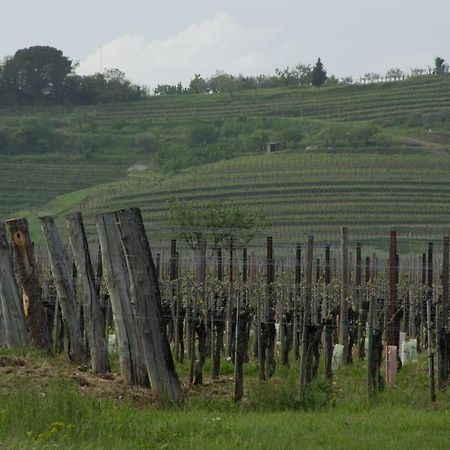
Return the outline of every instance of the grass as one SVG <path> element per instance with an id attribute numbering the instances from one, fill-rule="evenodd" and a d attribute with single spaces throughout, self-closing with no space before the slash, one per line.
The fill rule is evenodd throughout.
<path id="1" fill-rule="evenodd" d="M 229 374 L 222 375 L 221 382 L 186 391 L 186 401 L 180 408 L 158 409 L 150 404 L 138 405 L 131 400 L 92 395 L 72 379 L 63 378 L 43 379 L 14 377 L 6 388 L 3 376 L 0 382 L 0 446 L 5 448 L 124 449 L 165 448 L 281 448 L 445 448 L 448 437 L 449 394 L 445 392 L 438 395 L 438 402 L 432 406 L 428 399 L 425 359 L 421 359 L 419 364 L 406 365 L 399 373 L 397 386 L 379 394 L 374 402 L 369 403 L 365 394 L 365 366 L 358 361 L 352 366 L 338 369 L 331 387 L 321 378 L 312 386 L 308 407 L 299 409 L 294 399 L 297 374 L 296 364 L 292 369 L 278 368 L 273 379 L 261 385 L 256 380 L 256 370 L 252 364 L 246 365 L 246 399 L 238 406 L 232 402 Z M 45 363 L 43 356 L 27 356 L 38 366 Z M 54 368 L 68 363 L 60 360 L 51 363 Z M 178 371 L 184 380 L 186 367 L 178 367 Z M 225 363 L 225 374 L 232 367 Z"/>

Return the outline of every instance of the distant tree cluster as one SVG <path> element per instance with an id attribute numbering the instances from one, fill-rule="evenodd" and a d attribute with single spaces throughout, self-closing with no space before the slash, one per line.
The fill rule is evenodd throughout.
<path id="1" fill-rule="evenodd" d="M 48 46 L 35 46 L 19 50 L 12 56 L 6 57 L 0 63 L 0 105 L 6 106 L 25 105 L 31 105 L 38 106 L 42 105 L 73 104 L 79 105 L 86 104 L 96 104 L 104 102 L 116 102 L 137 100 L 146 95 L 145 90 L 129 81 L 123 72 L 117 69 L 110 69 L 102 73 L 86 76 L 81 76 L 74 73 L 76 65 L 58 49 Z"/>

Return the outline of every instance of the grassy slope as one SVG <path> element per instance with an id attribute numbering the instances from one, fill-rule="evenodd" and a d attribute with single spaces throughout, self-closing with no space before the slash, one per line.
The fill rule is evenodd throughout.
<path id="1" fill-rule="evenodd" d="M 278 89 L 239 93 L 234 95 L 157 97 L 136 104 L 100 106 L 96 108 L 94 136 L 108 136 L 110 145 L 89 156 L 8 157 L 2 159 L 0 185 L 5 199 L 0 209 L 0 215 L 7 216 L 20 209 L 32 209 L 39 213 L 61 215 L 70 209 L 83 208 L 92 231 L 94 213 L 129 206 L 141 206 L 155 244 L 167 243 L 164 221 L 167 200 L 174 197 L 195 200 L 222 198 L 245 207 L 264 209 L 273 225 L 270 232 L 286 242 L 297 240 L 298 235 L 312 231 L 326 235 L 335 233 L 340 225 L 347 224 L 359 235 L 384 233 L 394 227 L 404 234 L 412 232 L 419 237 L 424 234 L 440 236 L 449 230 L 450 216 L 446 209 L 449 198 L 449 131 L 444 124 L 439 132 L 429 133 L 424 124 L 412 128 L 405 125 L 414 112 L 446 112 L 450 107 L 450 78 L 424 77 L 400 82 L 375 85 L 299 90 Z M 293 150 L 274 155 L 253 155 L 196 167 L 174 175 L 151 172 L 125 177 L 125 167 L 135 161 L 151 162 L 148 156 L 138 152 L 131 144 L 136 133 L 149 130 L 157 134 L 163 147 L 176 143 L 184 145 L 190 124 L 198 120 L 220 121 L 228 118 L 245 117 L 254 121 L 274 117 L 269 133 L 276 133 L 276 128 L 288 121 L 295 125 L 297 118 L 310 117 L 328 123 L 372 122 L 381 127 L 387 143 L 383 146 L 360 148 L 323 149 L 308 152 L 299 144 Z M 70 122 L 70 114 L 60 117 L 66 133 L 76 136 L 80 134 L 75 124 Z M 52 198 L 84 188 L 79 194 L 66 195 L 46 204 Z M 22 181 L 20 190 L 14 187 L 18 172 Z M 56 116 L 61 113 L 48 111 Z"/>

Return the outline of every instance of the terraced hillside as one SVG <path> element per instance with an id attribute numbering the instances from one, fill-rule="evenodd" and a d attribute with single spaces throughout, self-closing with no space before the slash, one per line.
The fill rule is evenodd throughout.
<path id="1" fill-rule="evenodd" d="M 268 234 L 274 235 L 278 245 L 291 244 L 313 231 L 319 241 L 336 239 L 341 225 L 349 225 L 353 237 L 371 243 L 384 240 L 391 229 L 396 229 L 402 237 L 414 239 L 419 242 L 433 237 L 440 238 L 450 230 L 450 154 L 424 154 L 408 156 L 390 155 L 293 153 L 285 152 L 277 154 L 254 156 L 209 165 L 190 170 L 182 174 L 160 178 L 149 176 L 136 177 L 125 182 L 91 190 L 82 205 L 90 233 L 94 232 L 95 213 L 136 206 L 142 209 L 152 243 L 155 248 L 166 247 L 172 235 L 167 226 L 167 201 L 173 198 L 192 201 L 205 201 L 219 198 L 251 210 L 263 209 L 272 225 L 261 233 L 261 238 Z"/>
<path id="2" fill-rule="evenodd" d="M 154 97 L 149 100 L 129 105 L 104 106 L 96 109 L 97 117 L 102 120 L 133 119 L 149 119 L 154 123 L 181 122 L 190 122 L 201 119 L 206 120 L 219 119 L 227 117 L 260 116 L 308 117 L 350 121 L 359 120 L 375 120 L 382 121 L 395 118 L 400 120 L 415 112 L 426 113 L 450 107 L 450 77 L 422 76 L 398 82 L 333 87 L 317 89 L 268 89 L 246 92 L 240 92 L 233 95 L 186 95 Z"/>
<path id="3" fill-rule="evenodd" d="M 60 216 L 70 210 L 83 208 L 92 236 L 95 213 L 133 206 L 141 207 L 154 245 L 158 247 L 167 246 L 170 235 L 166 221 L 168 199 L 197 200 L 223 199 L 245 208 L 264 210 L 273 225 L 262 234 L 272 233 L 280 244 L 290 244 L 309 231 L 328 239 L 336 235 L 341 225 L 348 225 L 355 236 L 371 241 L 395 228 L 404 236 L 412 235 L 416 239 L 440 237 L 450 229 L 450 77 L 431 76 L 412 78 L 401 82 L 313 89 L 270 89 L 224 95 L 183 95 L 154 97 L 144 102 L 84 108 L 88 116 L 75 112 L 50 109 L 44 113 L 57 124 L 59 131 L 69 142 L 64 148 L 67 154 L 51 153 L 38 156 L 2 156 L 0 163 L 1 217 L 10 216 L 23 209 Z M 290 135 L 282 153 L 263 155 L 256 141 L 262 136 L 280 138 Z M 214 125 L 215 142 L 192 143 L 192 131 L 197 123 Z M 158 150 L 144 151 L 136 148 L 135 139 L 145 133 L 153 134 L 158 142 Z M 70 140 L 76 141 L 86 137 L 95 144 L 87 154 L 71 154 Z M 360 131 L 375 125 L 376 133 L 374 141 L 354 141 Z M 15 115 L 0 115 L 0 122 L 11 126 L 24 115 L 33 115 L 28 109 Z M 136 161 L 153 169 L 127 176 L 126 167 Z M 337 129 L 344 138 L 340 143 L 335 135 Z M 297 127 L 306 127 L 297 137 L 295 132 Z"/>

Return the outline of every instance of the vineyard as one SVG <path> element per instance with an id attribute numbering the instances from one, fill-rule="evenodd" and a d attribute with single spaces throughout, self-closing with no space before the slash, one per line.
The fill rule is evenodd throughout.
<path id="1" fill-rule="evenodd" d="M 12 136 L 24 130 L 29 119 L 53 127 L 56 152 L 1 155 L 0 267 L 0 445 L 9 448 L 300 448 L 374 448 L 403 447 L 444 448 L 448 432 L 450 356 L 449 311 L 450 136 L 449 132 L 450 78 L 425 76 L 397 82 L 307 89 L 268 89 L 224 95 L 157 96 L 135 103 L 71 109 L 49 108 L 38 113 L 29 108 L 0 113 L 0 123 Z M 170 201 L 201 206 L 217 200 L 249 213 L 263 212 L 267 221 L 249 241 L 240 230 L 223 230 L 233 237 L 214 241 L 199 226 L 176 227 L 168 219 Z M 261 139 L 283 143 L 282 150 L 269 154 L 261 153 Z M 139 138 L 150 138 L 151 149 L 138 148 Z M 182 237 L 187 231 L 197 238 L 191 241 Z"/>
<path id="2" fill-rule="evenodd" d="M 212 405 L 242 405 L 243 410 L 327 410 L 332 402 L 349 401 L 335 394 L 333 386 L 343 386 L 352 364 L 358 376 L 355 387 L 361 405 L 374 405 L 392 390 L 398 390 L 400 407 L 404 402 L 399 392 L 409 393 L 402 374 L 418 389 L 417 399 L 438 409 L 447 401 L 446 389 L 450 367 L 448 342 L 449 238 L 423 244 L 423 253 L 399 257 L 396 231 L 385 237 L 389 245 L 388 257 L 368 251 L 360 242 L 355 242 L 347 228 L 341 228 L 340 245 L 319 242 L 311 235 L 288 250 L 289 257 L 278 257 L 272 236 L 267 238 L 265 248 L 250 249 L 232 244 L 209 248 L 206 240 L 200 240 L 193 252 L 179 251 L 176 240 L 172 240 L 168 259 L 157 252 L 153 260 L 139 208 L 97 215 L 96 226 L 100 255 L 90 256 L 81 214 L 70 214 L 64 217 L 70 245 L 62 243 L 54 219 L 44 216 L 40 221 L 48 252 L 34 255 L 26 219 L 12 219 L 0 230 L 1 260 L 2 343 L 13 350 L 29 345 L 50 354 L 67 354 L 71 362 L 86 369 L 72 377 L 80 386 L 92 389 L 98 382 L 95 376 L 136 390 L 134 396 L 151 392 L 151 404 L 192 404 L 196 395 L 208 396 L 211 389 Z M 29 436 L 31 442 L 63 442 L 71 433 L 63 423 L 48 435 Z M 30 365 L 26 360 L 6 355 L 0 357 L 3 367 Z M 118 361 L 119 374 L 110 374 L 113 360 Z M 15 280 L 10 245 L 13 249 L 18 285 Z M 25 315 L 19 295 L 19 290 L 25 294 Z M 73 269 L 66 257 L 70 253 Z"/>

